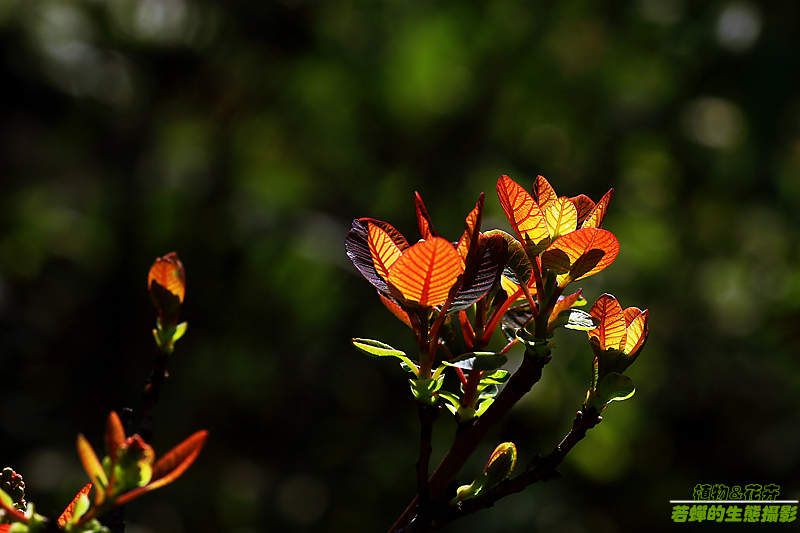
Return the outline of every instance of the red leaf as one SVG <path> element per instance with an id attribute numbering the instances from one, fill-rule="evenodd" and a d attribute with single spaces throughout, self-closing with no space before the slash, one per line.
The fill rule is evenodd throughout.
<path id="1" fill-rule="evenodd" d="M 543 176 L 539 175 L 534 183 L 532 191 L 533 193 L 533 197 L 536 202 L 541 208 L 558 198 L 556 193 L 551 185 Z"/>
<path id="2" fill-rule="evenodd" d="M 551 200 L 543 209 L 546 222 L 551 241 L 553 241 L 562 235 L 574 231 L 577 227 L 577 211 L 573 203 L 566 197 Z"/>
<path id="3" fill-rule="evenodd" d="M 602 270 L 613 262 L 619 251 L 619 244 L 615 236 L 609 231 L 596 228 L 582 228 L 562 236 L 547 248 L 542 254 L 542 267 L 559 275 L 558 279 L 559 285 L 563 286 L 570 282 L 585 278 Z"/>
<path id="4" fill-rule="evenodd" d="M 609 204 L 613 196 L 614 190 L 612 187 L 596 204 L 586 217 L 581 226 L 584 228 L 592 227 L 601 228 Z"/>
<path id="5" fill-rule="evenodd" d="M 550 322 L 557 318 L 559 313 L 565 310 L 572 308 L 575 304 L 581 297 L 581 293 L 582 289 L 578 289 L 578 291 L 573 294 L 559 299 L 555 305 L 551 314 L 549 321 Z"/>
<path id="6" fill-rule="evenodd" d="M 390 268 L 402 255 L 402 251 L 392 238 L 390 234 L 380 227 L 370 222 L 368 224 L 368 243 L 375 270 L 379 276 L 385 280 L 388 279 L 388 272 Z"/>
<path id="7" fill-rule="evenodd" d="M 121 421 L 116 412 L 112 411 L 109 416 L 107 421 L 105 437 L 106 449 L 113 462 L 117 461 L 117 454 L 119 447 L 126 441 L 126 435 Z"/>
<path id="8" fill-rule="evenodd" d="M 64 528 L 73 517 L 75 508 L 79 500 L 83 496 L 87 496 L 93 486 L 93 482 L 89 482 L 80 490 L 57 520 L 58 527 Z"/>
<path id="9" fill-rule="evenodd" d="M 186 439 L 157 461 L 154 466 L 152 481 L 146 485 L 123 494 L 114 501 L 115 506 L 122 505 L 143 494 L 169 484 L 185 472 L 197 458 L 207 438 L 208 433 L 205 429 L 197 432 Z"/>
<path id="10" fill-rule="evenodd" d="M 613 349 L 621 350 L 625 347 L 626 339 L 626 326 L 625 315 L 619 303 L 614 296 L 608 294 L 604 294 L 599 297 L 590 310 L 590 314 L 599 321 L 598 328 L 587 332 L 591 343 L 596 348 L 600 350 Z"/>
<path id="11" fill-rule="evenodd" d="M 385 306 L 390 311 L 400 320 L 409 327 L 413 329 L 413 326 L 409 317 L 408 313 L 395 301 L 379 293 L 381 300 Z"/>
<path id="12" fill-rule="evenodd" d="M 480 229 L 482 217 L 482 212 L 485 196 L 482 192 L 478 201 L 473 209 L 468 215 L 465 221 L 465 230 L 457 245 L 457 249 L 463 260 L 466 262 L 470 251 L 474 251 L 478 242 L 478 236 L 480 233 Z"/>
<path id="13" fill-rule="evenodd" d="M 523 188 L 504 174 L 497 182 L 497 193 L 506 216 L 523 244 L 528 248 L 529 254 L 535 255 L 549 243 L 549 234 L 543 213 L 533 197 Z"/>
<path id="14" fill-rule="evenodd" d="M 418 226 L 421 237 L 425 240 L 439 236 L 435 229 L 422 199 L 418 192 L 415 192 L 415 207 Z"/>
<path id="15" fill-rule="evenodd" d="M 382 293 L 388 295 L 390 291 L 384 278 L 379 275 L 376 270 L 369 244 L 369 224 L 374 225 L 384 230 L 401 250 L 407 249 L 409 245 L 403 236 L 393 227 L 385 222 L 365 217 L 353 221 L 351 230 L 347 234 L 345 245 L 348 256 L 359 271 L 368 281 Z"/>
<path id="16" fill-rule="evenodd" d="M 635 355 L 643 346 L 649 334 L 648 318 L 649 314 L 648 310 L 642 311 L 635 307 L 628 307 L 624 312 L 626 327 L 626 342 L 624 348 L 624 353 Z"/>
<path id="17" fill-rule="evenodd" d="M 101 464 L 94 450 L 91 445 L 82 434 L 79 434 L 77 440 L 77 448 L 80 460 L 86 472 L 92 481 L 96 483 L 99 487 L 106 487 L 108 484 L 108 480 Z"/>
<path id="18" fill-rule="evenodd" d="M 175 251 L 156 259 L 149 272 L 148 279 L 148 288 L 150 289 L 154 281 L 172 294 L 178 297 L 182 304 L 185 294 L 185 270 Z"/>
<path id="19" fill-rule="evenodd" d="M 570 200 L 576 208 L 578 215 L 578 219 L 577 226 L 580 228 L 588 215 L 595 207 L 595 202 L 591 200 L 588 196 L 582 194 L 575 197 L 570 198 Z"/>
<path id="20" fill-rule="evenodd" d="M 416 302 L 425 307 L 431 307 L 443 304 L 447 299 L 449 292 L 463 273 L 464 266 L 460 256 L 451 243 L 439 236 L 428 240 L 418 242 L 403 253 L 401 257 L 390 267 L 387 281 L 396 287 L 401 293 L 405 299 Z"/>

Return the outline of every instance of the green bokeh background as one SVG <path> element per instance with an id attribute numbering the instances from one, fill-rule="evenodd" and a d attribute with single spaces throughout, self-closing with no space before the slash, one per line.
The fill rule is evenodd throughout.
<path id="1" fill-rule="evenodd" d="M 650 341 L 629 373 L 639 388 L 633 399 L 610 406 L 604 420 L 566 459 L 561 480 L 535 486 L 447 529 L 451 532 L 614 532 L 673 529 L 669 499 L 690 499 L 697 483 L 778 483 L 785 499 L 800 497 L 800 230 L 800 6 L 793 0 L 756 1 L 622 0 L 494 0 L 490 2 L 377 0 L 5 0 L 0 3 L 0 438 L 1 461 L 23 474 L 38 511 L 56 516 L 86 480 L 73 447 L 78 431 L 99 447 L 108 410 L 138 406 L 152 358 L 153 313 L 146 291 L 146 272 L 154 258 L 176 249 L 187 268 L 188 284 L 183 316 L 190 323 L 170 365 L 171 376 L 155 414 L 153 446 L 161 454 L 193 431 L 207 427 L 211 436 L 198 461 L 178 482 L 128 505 L 129 533 L 373 532 L 387 530 L 413 495 L 417 422 L 405 375 L 395 363 L 365 358 L 348 344 L 351 337 L 371 337 L 412 352 L 411 333 L 390 315 L 348 261 L 342 244 L 352 218 L 368 216 L 388 221 L 413 240 L 413 191 L 420 191 L 440 233 L 455 241 L 480 192 L 487 192 L 484 228 L 508 228 L 493 187 L 502 173 L 529 187 L 540 173 L 563 195 L 586 194 L 597 201 L 610 186 L 617 190 L 604 226 L 618 235 L 622 250 L 612 267 L 580 284 L 590 302 L 605 291 L 650 312 Z M 514 440 L 523 460 L 551 450 L 567 432 L 587 384 L 591 355 L 582 333 L 559 332 L 557 353 L 539 385 L 495 432 L 462 474 L 463 481 L 478 473 L 496 442 Z M 433 442 L 436 460 L 446 451 L 455 426 L 445 415 Z"/>

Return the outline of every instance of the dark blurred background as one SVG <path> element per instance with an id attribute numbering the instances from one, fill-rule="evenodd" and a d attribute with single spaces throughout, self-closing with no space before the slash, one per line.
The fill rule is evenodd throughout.
<path id="1" fill-rule="evenodd" d="M 377 338 L 412 353 L 412 334 L 383 308 L 373 289 L 350 265 L 342 243 L 353 218 L 368 216 L 388 221 L 414 240 L 413 191 L 420 191 L 441 234 L 455 241 L 480 192 L 487 191 L 484 229 L 508 227 L 493 188 L 501 173 L 528 187 L 542 173 L 561 195 L 616 193 L 604 225 L 621 241 L 621 253 L 611 268 L 581 284 L 589 301 L 610 291 L 626 306 L 650 308 L 651 337 L 643 355 L 628 372 L 639 387 L 633 399 L 609 406 L 604 421 L 566 458 L 563 479 L 533 487 L 447 529 L 451 532 L 615 532 L 670 529 L 671 499 L 690 499 L 696 483 L 780 484 L 782 498 L 800 497 L 800 237 L 800 4 L 792 0 L 756 1 L 622 0 L 609 1 L 227 0 L 2 0 L 0 14 L 0 457 L 24 476 L 37 510 L 55 517 L 86 480 L 73 445 L 79 431 L 99 448 L 108 410 L 140 406 L 140 395 L 152 363 L 155 316 L 146 291 L 146 273 L 155 257 L 177 250 L 187 269 L 188 284 L 183 316 L 190 325 L 170 364 L 170 378 L 155 412 L 153 443 L 159 455 L 201 427 L 211 436 L 197 463 L 179 481 L 128 505 L 129 533 L 375 532 L 387 530 L 413 496 L 418 424 L 405 373 L 392 361 L 367 359 L 348 344 L 351 337 Z M 551 450 L 566 433 L 588 383 L 591 354 L 583 333 L 563 331 L 555 338 L 559 348 L 540 385 L 495 432 L 461 476 L 468 483 L 501 440 L 515 440 L 523 460 Z M 446 415 L 434 436 L 437 463 L 450 442 L 454 424 Z"/>

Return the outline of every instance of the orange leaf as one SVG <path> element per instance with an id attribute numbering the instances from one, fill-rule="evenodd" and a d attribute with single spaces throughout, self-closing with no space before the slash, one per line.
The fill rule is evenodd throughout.
<path id="1" fill-rule="evenodd" d="M 157 461 L 153 468 L 153 481 L 146 485 L 123 494 L 114 501 L 115 506 L 122 505 L 145 493 L 167 485 L 182 475 L 197 458 L 209 434 L 206 430 L 201 430 L 190 436 Z"/>
<path id="2" fill-rule="evenodd" d="M 418 192 L 415 192 L 415 207 L 418 226 L 422 239 L 426 240 L 438 236 L 431 219 L 423 202 L 421 197 Z"/>
<path id="3" fill-rule="evenodd" d="M 544 209 L 545 206 L 558 198 L 553 188 L 543 176 L 538 175 L 532 190 L 534 199 L 539 206 Z"/>
<path id="4" fill-rule="evenodd" d="M 597 328 L 588 332 L 590 342 L 597 348 L 601 350 L 612 349 L 622 350 L 625 346 L 626 342 L 626 326 L 625 315 L 619 303 L 614 296 L 608 294 L 604 294 L 599 297 L 590 310 L 590 314 L 600 322 Z"/>
<path id="5" fill-rule="evenodd" d="M 549 234 L 544 216 L 539 206 L 531 195 L 523 188 L 507 176 L 503 175 L 499 179 L 496 186 L 499 199 L 506 215 L 521 241 L 525 246 L 531 256 L 535 255 L 549 243 Z"/>
<path id="6" fill-rule="evenodd" d="M 577 226 L 582 228 L 582 225 L 588 215 L 596 205 L 588 196 L 582 194 L 575 197 L 570 198 L 570 201 L 575 205 L 578 216 Z"/>
<path id="7" fill-rule="evenodd" d="M 476 246 L 478 242 L 478 237 L 482 216 L 482 212 L 485 196 L 482 192 L 475 207 L 468 215 L 465 222 L 465 230 L 457 245 L 457 249 L 461 257 L 465 262 L 470 251 L 475 249 L 473 242 Z"/>
<path id="8" fill-rule="evenodd" d="M 527 297 L 518 289 L 521 287 L 503 275 L 501 278 L 501 286 L 506 293 L 508 298 L 511 297 L 519 292 L 519 294 L 514 301 L 523 300 Z M 533 286 L 529 286 L 532 294 L 535 294 L 535 283 Z"/>
<path id="9" fill-rule="evenodd" d="M 375 270 L 384 280 L 388 279 L 388 272 L 390 268 L 402 255 L 402 251 L 387 231 L 369 221 L 368 226 L 368 243 Z"/>
<path id="10" fill-rule="evenodd" d="M 381 300 L 385 306 L 390 311 L 400 320 L 409 327 L 413 329 L 413 326 L 409 317 L 408 313 L 393 300 L 388 298 L 382 294 L 378 293 Z"/>
<path id="11" fill-rule="evenodd" d="M 586 217 L 581 226 L 584 228 L 592 227 L 601 228 L 603 220 L 607 211 L 610 202 L 613 196 L 614 189 L 612 188 L 600 199 Z"/>
<path id="12" fill-rule="evenodd" d="M 577 211 L 573 203 L 567 197 L 562 197 L 550 201 L 543 209 L 544 214 L 551 240 L 552 242 L 560 236 L 573 231 L 577 228 L 577 222 L 578 216 Z"/>
<path id="13" fill-rule="evenodd" d="M 157 282 L 160 286 L 179 298 L 180 302 L 183 302 L 185 294 L 185 270 L 175 251 L 156 259 L 149 272 L 148 279 L 148 288 L 151 288 L 153 281 Z"/>
<path id="14" fill-rule="evenodd" d="M 96 454 L 91 445 L 82 434 L 79 434 L 77 440 L 77 446 L 79 457 L 84 468 L 90 479 L 100 487 L 105 488 L 108 484 L 108 480 L 101 464 Z"/>
<path id="15" fill-rule="evenodd" d="M 83 496 L 87 496 L 93 486 L 93 482 L 89 482 L 80 490 L 57 520 L 58 526 L 62 528 L 66 526 L 69 521 L 73 518 L 75 508 L 79 500 Z"/>
<path id="16" fill-rule="evenodd" d="M 626 309 L 624 313 L 626 326 L 626 342 L 624 348 L 625 354 L 635 354 L 643 345 L 646 340 L 649 333 L 648 322 L 648 310 L 642 311 L 634 306 Z"/>
<path id="17" fill-rule="evenodd" d="M 105 440 L 107 452 L 113 462 L 117 460 L 117 456 L 118 448 L 126 441 L 126 435 L 121 421 L 117 413 L 112 411 L 108 418 L 106 427 Z"/>
<path id="18" fill-rule="evenodd" d="M 435 237 L 428 240 L 418 242 L 403 253 L 401 257 L 393 264 L 389 270 L 387 281 L 396 287 L 407 300 L 414 301 L 425 307 L 431 307 L 443 304 L 447 300 L 448 294 L 464 270 L 464 265 L 459 254 L 450 242 L 440 237 Z"/>
<path id="19" fill-rule="evenodd" d="M 581 293 L 582 289 L 578 289 L 574 294 L 561 298 L 557 302 L 554 307 L 550 317 L 549 322 L 551 322 L 558 317 L 558 314 L 563 311 L 572 308 L 581 297 Z"/>
<path id="20" fill-rule="evenodd" d="M 619 244 L 615 236 L 609 231 L 596 228 L 582 228 L 562 236 L 547 248 L 542 254 L 542 268 L 549 270 L 559 275 L 558 281 L 561 286 L 597 273 L 612 263 L 618 254 Z"/>

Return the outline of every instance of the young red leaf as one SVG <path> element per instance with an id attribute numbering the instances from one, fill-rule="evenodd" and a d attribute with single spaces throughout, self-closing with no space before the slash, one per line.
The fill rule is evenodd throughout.
<path id="1" fill-rule="evenodd" d="M 413 329 L 413 326 L 410 319 L 408 314 L 396 301 L 385 296 L 379 293 L 381 300 L 385 306 L 390 311 L 400 320 L 409 327 Z"/>
<path id="2" fill-rule="evenodd" d="M 348 256 L 359 271 L 367 280 L 382 293 L 386 295 L 391 294 L 384 278 L 379 275 L 376 270 L 369 244 L 369 224 L 374 225 L 384 230 L 401 250 L 406 250 L 409 246 L 403 235 L 388 223 L 365 217 L 353 221 L 351 230 L 347 234 L 345 245 Z"/>
<path id="3" fill-rule="evenodd" d="M 407 300 L 414 301 L 425 307 L 431 307 L 443 304 L 446 300 L 450 291 L 464 271 L 464 266 L 460 256 L 451 243 L 441 237 L 435 237 L 431 239 L 419 242 L 405 251 L 402 255 L 390 268 L 387 281 L 396 287 Z"/>
<path id="4" fill-rule="evenodd" d="M 584 228 L 592 227 L 601 228 L 603 220 L 607 211 L 610 202 L 613 196 L 614 190 L 612 187 L 596 204 L 586 217 L 581 226 Z"/>
<path id="5" fill-rule="evenodd" d="M 544 214 L 551 241 L 553 241 L 562 235 L 574 231 L 577 227 L 578 214 L 574 205 L 567 197 L 561 197 L 550 201 L 543 209 Z"/>
<path id="6" fill-rule="evenodd" d="M 449 312 L 459 311 L 472 305 L 489 292 L 501 275 L 508 259 L 508 248 L 505 240 L 499 235 L 488 236 L 481 234 L 477 240 L 478 244 L 474 255 L 475 259 L 470 261 L 470 266 L 465 270 L 463 279 L 451 306 Z"/>
<path id="7" fill-rule="evenodd" d="M 502 175 L 497 182 L 497 193 L 506 216 L 523 244 L 531 256 L 535 255 L 549 243 L 549 234 L 544 216 L 539 206 L 531 195 L 523 188 L 507 176 Z"/>
<path id="8" fill-rule="evenodd" d="M 75 509 L 80 499 L 84 496 L 88 497 L 88 495 L 93 486 L 93 482 L 89 482 L 80 490 L 67 507 L 57 519 L 57 523 L 59 527 L 64 528 L 74 515 Z"/>
<path id="9" fill-rule="evenodd" d="M 558 274 L 558 281 L 560 286 L 564 286 L 568 283 L 590 276 L 604 269 L 613 262 L 619 251 L 619 243 L 615 236 L 609 231 L 596 228 L 582 228 L 562 236 L 547 248 L 542 254 L 542 268 Z"/>
<path id="10" fill-rule="evenodd" d="M 482 192 L 478 201 L 473 209 L 468 215 L 465 222 L 465 230 L 457 245 L 457 249 L 463 260 L 466 262 L 470 251 L 475 250 L 480 232 L 480 228 L 482 217 L 482 213 L 485 196 Z"/>
<path id="11" fill-rule="evenodd" d="M 102 488 L 108 486 L 108 480 L 101 464 L 94 450 L 91 445 L 81 433 L 77 438 L 77 448 L 80 460 L 86 472 L 92 481 Z"/>
<path id="12" fill-rule="evenodd" d="M 581 293 L 582 289 L 578 289 L 574 294 L 564 297 L 560 298 L 555 305 L 548 322 L 551 322 L 557 318 L 560 312 L 572 308 L 582 298 Z"/>
<path id="13" fill-rule="evenodd" d="M 117 460 L 117 455 L 119 447 L 125 442 L 126 438 L 125 430 L 119 417 L 116 412 L 111 411 L 107 421 L 105 437 L 106 450 L 113 463 Z"/>
<path id="14" fill-rule="evenodd" d="M 419 193 L 415 191 L 415 205 L 416 215 L 419 231 L 422 239 L 426 240 L 438 236 L 431 219 Z"/>
<path id="15" fill-rule="evenodd" d="M 385 280 L 388 279 L 388 272 L 391 266 L 399 259 L 402 254 L 401 250 L 386 231 L 373 223 L 368 222 L 368 243 L 375 270 L 379 276 Z"/>
<path id="16" fill-rule="evenodd" d="M 182 304 L 185 294 L 185 270 L 175 251 L 156 259 L 149 272 L 148 279 L 148 289 L 152 287 L 153 282 L 155 282 L 179 299 Z M 160 308 L 158 303 L 155 305 Z"/>
<path id="17" fill-rule="evenodd" d="M 649 313 L 648 310 L 641 311 L 638 307 L 630 307 L 624 310 L 626 329 L 626 342 L 624 348 L 624 353 L 636 356 L 643 346 L 649 334 L 648 317 Z"/>
<path id="18" fill-rule="evenodd" d="M 599 321 L 598 328 L 587 332 L 592 346 L 601 351 L 609 349 L 623 350 L 626 343 L 626 326 L 625 315 L 621 306 L 614 296 L 607 294 L 603 294 L 596 301 L 590 310 L 590 314 Z"/>
<path id="19" fill-rule="evenodd" d="M 581 228 L 586 218 L 596 205 L 595 202 L 585 195 L 582 194 L 569 199 L 575 207 L 578 215 L 577 227 Z"/>
<path id="20" fill-rule="evenodd" d="M 551 202 L 556 200 L 558 197 L 552 186 L 543 176 L 539 175 L 534 183 L 532 191 L 534 199 L 539 206 L 544 209 L 545 206 Z"/>
<path id="21" fill-rule="evenodd" d="M 205 429 L 197 432 L 186 439 L 157 461 L 153 468 L 152 481 L 145 486 L 139 487 L 120 496 L 114 502 L 115 506 L 122 505 L 145 493 L 167 485 L 182 475 L 197 458 L 209 434 Z"/>

